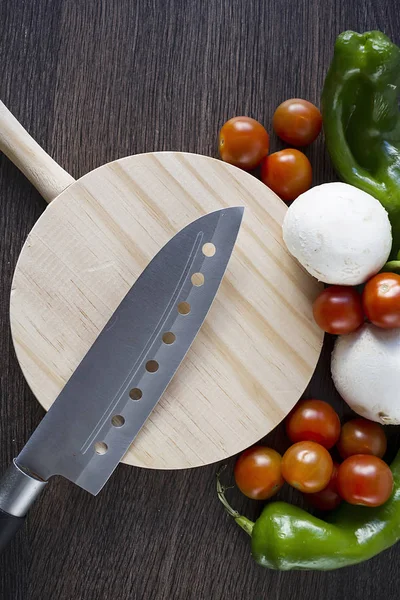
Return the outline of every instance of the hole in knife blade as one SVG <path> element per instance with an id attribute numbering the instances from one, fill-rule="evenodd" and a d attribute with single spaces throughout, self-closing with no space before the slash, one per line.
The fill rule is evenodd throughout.
<path id="1" fill-rule="evenodd" d="M 162 337 L 162 341 L 166 344 L 169 345 L 174 343 L 176 339 L 176 337 L 174 333 L 172 332 L 165 332 Z"/>
<path id="2" fill-rule="evenodd" d="M 191 278 L 192 284 L 197 287 L 201 287 L 204 283 L 204 276 L 202 273 L 198 272 L 199 273 L 194 273 Z"/>
<path id="3" fill-rule="evenodd" d="M 108 449 L 108 447 L 106 443 L 104 442 L 96 442 L 94 446 L 95 452 L 99 455 L 103 455 L 107 453 Z"/>
<path id="4" fill-rule="evenodd" d="M 132 400 L 137 401 L 141 399 L 143 394 L 142 395 L 142 391 L 138 388 L 134 388 L 130 390 L 129 395 Z"/>
<path id="5" fill-rule="evenodd" d="M 151 372 L 149 373 L 154 373 L 159 370 L 159 365 L 157 361 L 153 360 L 149 360 L 146 364 L 146 371 Z"/>
<path id="6" fill-rule="evenodd" d="M 121 415 L 114 415 L 111 420 L 111 422 L 113 426 L 118 428 L 122 427 L 125 423 L 125 418 Z"/>
<path id="7" fill-rule="evenodd" d="M 189 303 L 187 302 L 182 302 L 178 304 L 178 312 L 183 315 L 186 315 L 190 313 L 191 308 Z"/>
<path id="8" fill-rule="evenodd" d="M 205 256 L 210 257 L 214 256 L 216 252 L 216 248 L 214 244 L 212 243 L 205 243 L 202 248 L 202 251 Z"/>

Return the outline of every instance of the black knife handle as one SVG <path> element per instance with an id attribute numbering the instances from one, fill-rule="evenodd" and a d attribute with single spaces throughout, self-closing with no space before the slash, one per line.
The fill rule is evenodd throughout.
<path id="1" fill-rule="evenodd" d="M 25 517 L 16 517 L 7 513 L 0 509 L 0 554 L 23 525 L 25 521 Z"/>
<path id="2" fill-rule="evenodd" d="M 23 524 L 28 510 L 44 488 L 47 482 L 41 480 L 22 467 L 20 467 L 15 460 L 0 480 L 0 553 Z"/>

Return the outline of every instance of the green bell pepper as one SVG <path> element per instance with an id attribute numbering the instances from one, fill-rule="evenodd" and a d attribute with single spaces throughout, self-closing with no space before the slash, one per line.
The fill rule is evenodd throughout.
<path id="1" fill-rule="evenodd" d="M 281 501 L 268 503 L 255 523 L 233 510 L 226 500 L 223 488 L 218 477 L 217 484 L 218 495 L 226 510 L 245 531 L 251 536 L 252 554 L 256 562 L 265 567 L 281 570 L 331 570 L 359 563 L 371 558 L 396 543 L 400 538 L 400 450 L 391 465 L 394 481 L 394 486 L 392 494 L 388 501 L 380 507 L 372 508 L 351 505 L 344 503 L 330 515 L 329 521 L 322 520 L 297 507 Z"/>
<path id="2" fill-rule="evenodd" d="M 335 45 L 333 58 L 324 83 L 321 102 L 324 130 L 327 148 L 337 172 L 344 181 L 364 190 L 377 198 L 388 212 L 392 227 L 393 243 L 393 259 L 400 248 L 400 117 L 398 103 L 400 80 L 400 48 L 381 32 L 375 31 L 359 34 L 352 31 L 346 31 L 338 36 Z M 400 262 L 396 261 L 393 267 L 400 267 Z"/>

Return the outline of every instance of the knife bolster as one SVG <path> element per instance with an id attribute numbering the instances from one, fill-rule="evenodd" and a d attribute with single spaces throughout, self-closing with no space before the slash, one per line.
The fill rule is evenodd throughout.
<path id="1" fill-rule="evenodd" d="M 0 480 L 0 510 L 13 516 L 18 517 L 24 517 L 47 483 L 29 473 L 19 466 L 14 459 L 13 463 Z"/>

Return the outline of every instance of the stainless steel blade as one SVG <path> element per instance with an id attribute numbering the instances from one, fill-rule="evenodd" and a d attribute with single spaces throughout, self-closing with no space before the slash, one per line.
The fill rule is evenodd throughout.
<path id="1" fill-rule="evenodd" d="M 243 207 L 231 207 L 208 214 L 191 223 L 172 238 L 153 259 L 129 291 L 17 458 L 17 464 L 45 480 L 56 474 L 66 477 L 94 495 L 101 490 L 145 422 L 169 383 L 192 343 L 208 312 L 224 274 L 236 240 L 243 214 Z M 204 285 L 193 285 L 192 276 L 198 273 L 204 277 Z M 209 257 L 208 247 L 204 244 L 215 246 L 215 254 Z M 196 283 L 202 282 L 199 274 Z"/>

